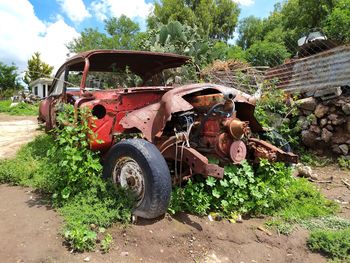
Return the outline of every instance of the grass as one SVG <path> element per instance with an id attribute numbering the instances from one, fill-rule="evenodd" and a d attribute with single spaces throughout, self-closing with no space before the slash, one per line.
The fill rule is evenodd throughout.
<path id="1" fill-rule="evenodd" d="M 312 232 L 309 238 L 307 243 L 309 248 L 313 251 L 320 252 L 322 253 L 336 262 L 350 262 L 350 227 L 345 229 L 336 231 L 332 230 L 317 230 Z"/>
<path id="2" fill-rule="evenodd" d="M 0 101 L 0 113 L 5 113 L 10 115 L 23 116 L 34 116 L 38 115 L 38 103 L 32 104 L 30 104 L 22 102 L 18 103 L 16 106 L 10 107 L 10 106 L 12 102 L 9 100 L 2 100 L 4 101 Z"/>

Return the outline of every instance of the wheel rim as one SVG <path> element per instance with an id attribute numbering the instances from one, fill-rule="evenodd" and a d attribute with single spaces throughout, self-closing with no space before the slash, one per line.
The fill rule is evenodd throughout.
<path id="1" fill-rule="evenodd" d="M 131 191 L 135 193 L 138 203 L 139 204 L 142 200 L 144 196 L 144 178 L 143 173 L 138 163 L 133 159 L 129 157 L 123 157 L 118 160 L 115 166 L 113 174 L 113 182 L 121 187 L 130 189 Z"/>

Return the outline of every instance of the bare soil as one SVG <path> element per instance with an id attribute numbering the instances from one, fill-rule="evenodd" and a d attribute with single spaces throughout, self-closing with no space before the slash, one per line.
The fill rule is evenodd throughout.
<path id="1" fill-rule="evenodd" d="M 272 231 L 258 229 L 264 226 L 265 219 L 247 219 L 240 223 L 233 224 L 226 221 L 210 221 L 205 217 L 199 217 L 183 213 L 174 217 L 166 216 L 153 221 L 145 220 L 139 220 L 136 224 L 124 227 L 116 225 L 107 230 L 115 238 L 110 253 L 104 254 L 98 250 L 88 253 L 71 253 L 64 243 L 59 233 L 62 225 L 62 219 L 45 201 L 44 197 L 27 188 L 0 185 L 0 262 L 167 262 L 269 262 L 312 262 L 317 263 L 326 262 L 325 258 L 318 254 L 311 253 L 307 248 L 306 243 L 308 232 L 302 229 L 298 229 L 288 236 L 280 235 Z M 328 166 L 314 169 L 322 181 L 332 176 L 332 183 L 325 183 L 317 184 L 325 195 L 330 198 L 339 201 L 343 207 L 341 215 L 350 218 L 349 206 L 350 196 L 350 190 L 341 182 L 341 178 L 349 177 L 349 172 L 342 171 L 335 166 Z M 35 136 L 36 130 L 31 133 L 32 137 L 25 137 L 22 130 L 18 133 L 19 126 L 23 126 L 23 120 L 33 121 L 33 118 L 21 118 L 5 117 L 0 115 L 0 143 L 5 141 L 2 130 L 8 130 L 12 135 L 12 142 L 19 142 L 24 143 Z M 4 142 L 1 146 L 1 153 L 5 158 L 14 153 Z M 10 126 L 9 121 L 13 123 L 13 132 Z M 10 141 L 7 135 L 6 140 Z"/>
<path id="2" fill-rule="evenodd" d="M 20 146 L 28 142 L 40 133 L 37 122 L 36 117 L 32 116 L 11 116 L 0 113 L 0 159 L 9 158 L 15 155 Z"/>

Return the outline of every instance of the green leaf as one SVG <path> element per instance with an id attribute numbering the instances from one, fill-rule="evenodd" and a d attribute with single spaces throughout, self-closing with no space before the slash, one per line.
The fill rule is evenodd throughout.
<path id="1" fill-rule="evenodd" d="M 206 184 L 211 187 L 215 186 L 216 180 L 214 177 L 208 177 L 206 180 Z"/>

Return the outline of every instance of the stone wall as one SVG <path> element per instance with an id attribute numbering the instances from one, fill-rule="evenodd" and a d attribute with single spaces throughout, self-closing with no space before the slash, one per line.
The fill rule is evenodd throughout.
<path id="1" fill-rule="evenodd" d="M 306 98 L 298 101 L 298 106 L 300 114 L 299 119 L 299 124 L 302 128 L 301 138 L 304 145 L 309 148 L 316 151 L 321 154 L 332 154 L 338 156 L 342 155 L 345 156 L 350 156 L 350 96 L 341 96 L 333 99 L 324 101 L 314 98 Z"/>

